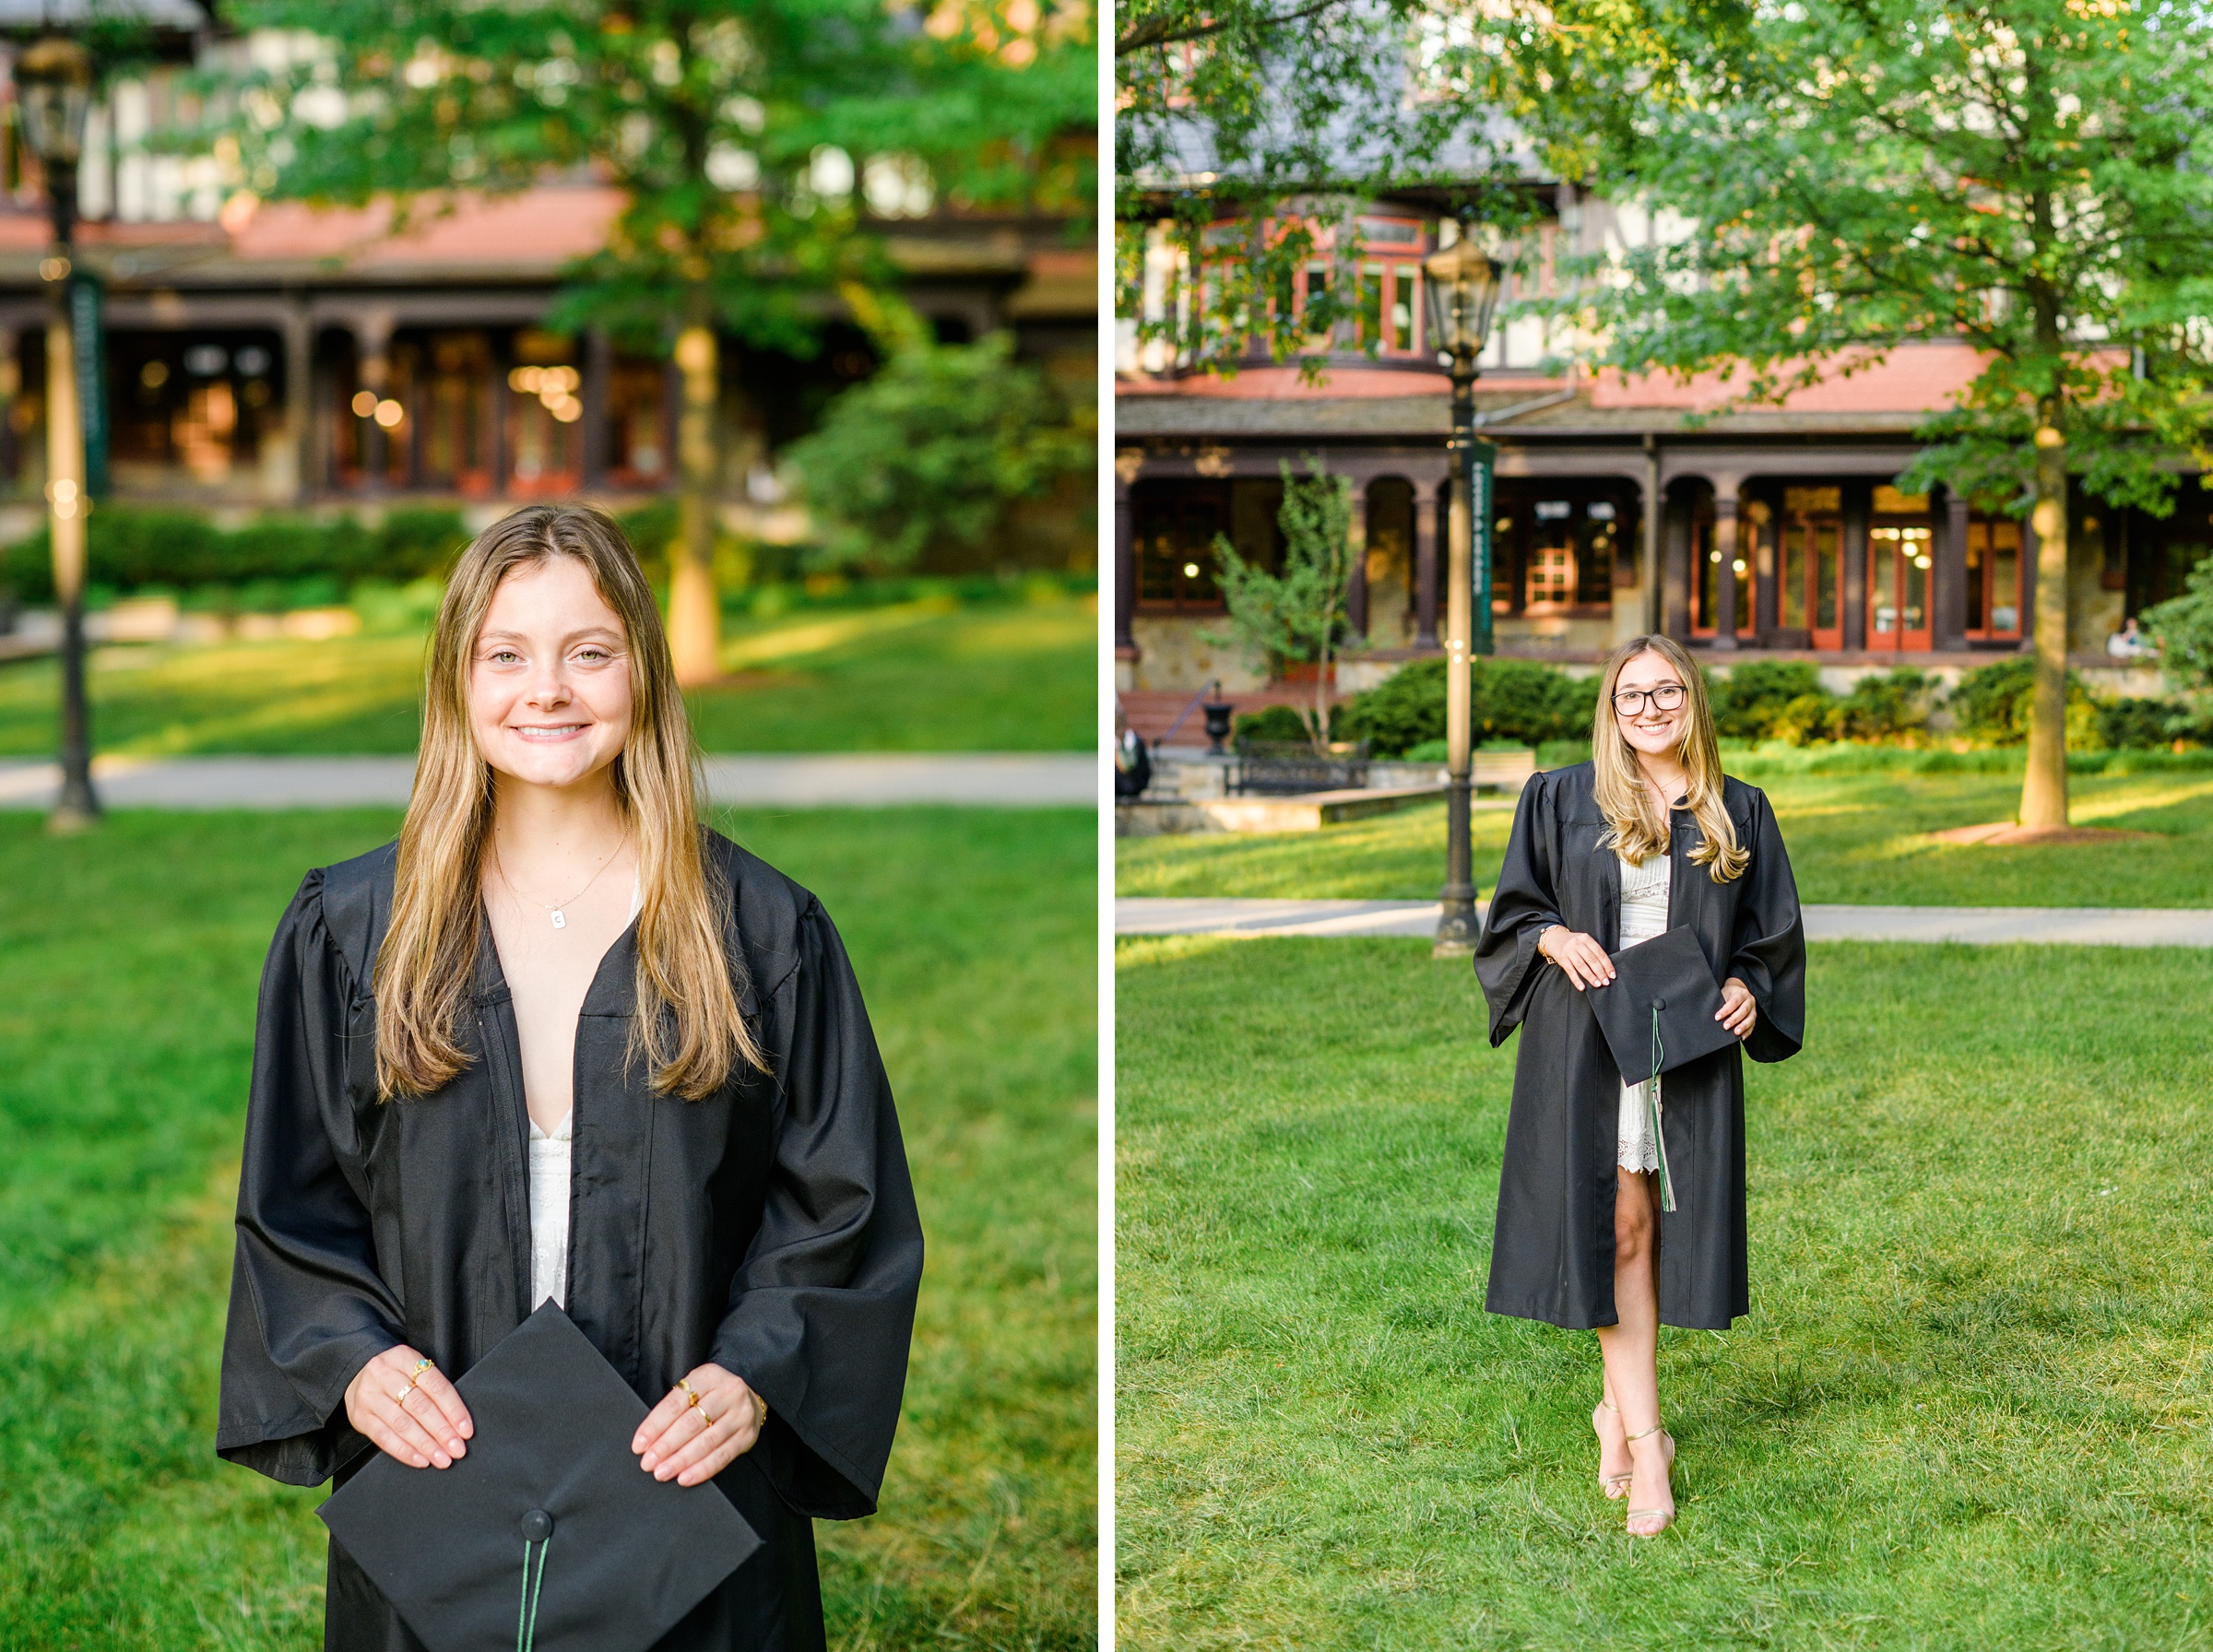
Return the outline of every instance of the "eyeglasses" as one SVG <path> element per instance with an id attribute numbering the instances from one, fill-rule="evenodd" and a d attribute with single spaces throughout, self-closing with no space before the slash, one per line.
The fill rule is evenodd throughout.
<path id="1" fill-rule="evenodd" d="M 1686 688 L 1680 681 L 1658 685 L 1649 690 L 1633 689 L 1617 691 L 1611 697 L 1618 714 L 1624 716 L 1635 716 L 1641 714 L 1648 701 L 1655 711 L 1670 712 L 1679 709 L 1685 702 Z"/>

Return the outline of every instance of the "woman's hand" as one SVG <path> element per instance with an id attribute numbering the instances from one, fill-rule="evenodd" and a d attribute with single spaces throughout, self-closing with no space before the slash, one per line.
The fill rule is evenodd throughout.
<path id="1" fill-rule="evenodd" d="M 642 1468 L 664 1481 L 673 1478 L 683 1486 L 696 1486 L 712 1478 L 754 1446 L 767 1416 L 766 1405 L 742 1379 L 711 1362 L 695 1368 L 655 1407 L 634 1434 L 631 1449 L 642 1457 Z"/>
<path id="2" fill-rule="evenodd" d="M 1563 925 L 1548 928 L 1537 942 L 1538 952 L 1560 966 L 1579 990 L 1611 983 L 1616 974 L 1605 950 L 1588 934 L 1571 931 Z"/>
<path id="3" fill-rule="evenodd" d="M 1751 989 L 1739 978 L 1732 976 L 1722 986 L 1723 1004 L 1714 1018 L 1740 1040 L 1746 1039 L 1757 1022 L 1757 1006 Z"/>
<path id="4" fill-rule="evenodd" d="M 401 1344 L 370 1360 L 349 1384 L 343 1400 L 350 1425 L 380 1449 L 408 1466 L 447 1468 L 466 1452 L 465 1441 L 473 1436 L 473 1422 L 463 1400 L 448 1379 L 414 1349 Z"/>

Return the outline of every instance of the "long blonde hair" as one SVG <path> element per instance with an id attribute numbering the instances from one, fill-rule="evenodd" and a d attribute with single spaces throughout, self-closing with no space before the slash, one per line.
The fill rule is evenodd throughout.
<path id="1" fill-rule="evenodd" d="M 1734 823 L 1724 808 L 1721 761 L 1705 681 L 1697 663 L 1680 643 L 1661 634 L 1634 637 L 1615 649 L 1602 669 L 1592 737 L 1595 800 L 1610 827 L 1604 844 L 1634 863 L 1671 849 L 1671 815 L 1655 801 L 1631 747 L 1619 730 L 1613 701 L 1618 676 L 1628 662 L 1647 652 L 1658 655 L 1675 667 L 1686 689 L 1682 739 L 1673 754 L 1687 777 L 1687 804 L 1704 836 L 1688 858 L 1709 868 L 1713 882 L 1726 882 L 1742 875 L 1751 856 L 1738 844 Z"/>
<path id="2" fill-rule="evenodd" d="M 456 1021 L 468 995 L 482 938 L 481 860 L 493 820 L 493 773 L 475 740 L 468 706 L 473 652 L 497 587 L 511 572 L 564 556 L 583 564 L 623 626 L 629 648 L 632 720 L 625 745 L 611 765 L 617 804 L 636 844 L 640 896 L 631 1055 L 646 1062 L 655 1089 L 696 1101 L 719 1089 L 739 1061 L 764 1069 L 764 1059 L 739 1012 L 737 977 L 744 963 L 725 950 L 724 926 L 729 897 L 703 858 L 697 753 L 654 596 L 621 529 L 602 513 L 576 505 L 542 505 L 518 510 L 483 531 L 461 556 L 445 590 L 430 648 L 420 761 L 399 841 L 392 914 L 374 967 L 379 1097 L 429 1094 L 452 1080 L 468 1062 L 456 1038 Z"/>

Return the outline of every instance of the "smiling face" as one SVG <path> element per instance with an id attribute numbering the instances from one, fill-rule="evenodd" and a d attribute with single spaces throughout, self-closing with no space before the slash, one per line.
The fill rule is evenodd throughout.
<path id="1" fill-rule="evenodd" d="M 1671 755 L 1681 745 L 1689 708 L 1682 678 L 1674 665 L 1658 653 L 1647 651 L 1633 657 L 1621 667 L 1614 687 L 1615 725 L 1625 739 L 1635 750 L 1656 756 Z M 1625 714 L 1623 696 L 1640 696 L 1627 702 L 1638 709 Z M 1659 702 L 1660 698 L 1673 698 L 1673 706 L 1664 708 Z"/>
<path id="2" fill-rule="evenodd" d="M 532 785 L 572 786 L 606 768 L 623 749 L 632 724 L 633 696 L 628 641 L 620 618 L 600 595 L 586 564 L 569 556 L 553 556 L 511 571 L 495 589 L 471 659 L 468 680 L 470 721 L 479 749 L 493 770 Z"/>

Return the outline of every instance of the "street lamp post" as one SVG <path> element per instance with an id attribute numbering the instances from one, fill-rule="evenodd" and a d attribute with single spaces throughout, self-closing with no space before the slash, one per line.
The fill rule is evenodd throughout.
<path id="1" fill-rule="evenodd" d="M 62 615 L 61 796 L 48 824 L 56 832 L 81 830 L 96 820 L 100 808 L 91 785 L 83 598 L 86 572 L 86 459 L 69 295 L 77 208 L 77 173 L 92 89 L 92 64 L 88 51 L 75 41 L 51 36 L 28 48 L 14 66 L 22 136 L 44 169 L 52 212 L 54 244 L 39 267 L 50 295 L 47 348 L 48 496 L 54 581 Z"/>
<path id="2" fill-rule="evenodd" d="M 1475 438 L 1473 390 L 1499 287 L 1497 266 L 1475 244 L 1464 222 L 1456 242 L 1424 261 L 1425 290 L 1432 342 L 1449 366 L 1452 388 L 1450 441 L 1453 479 L 1449 526 L 1447 629 L 1448 865 L 1433 956 L 1456 957 L 1471 954 L 1479 939 L 1472 863 L 1472 731 L 1471 655 L 1493 652 L 1489 546 L 1494 447 Z"/>

